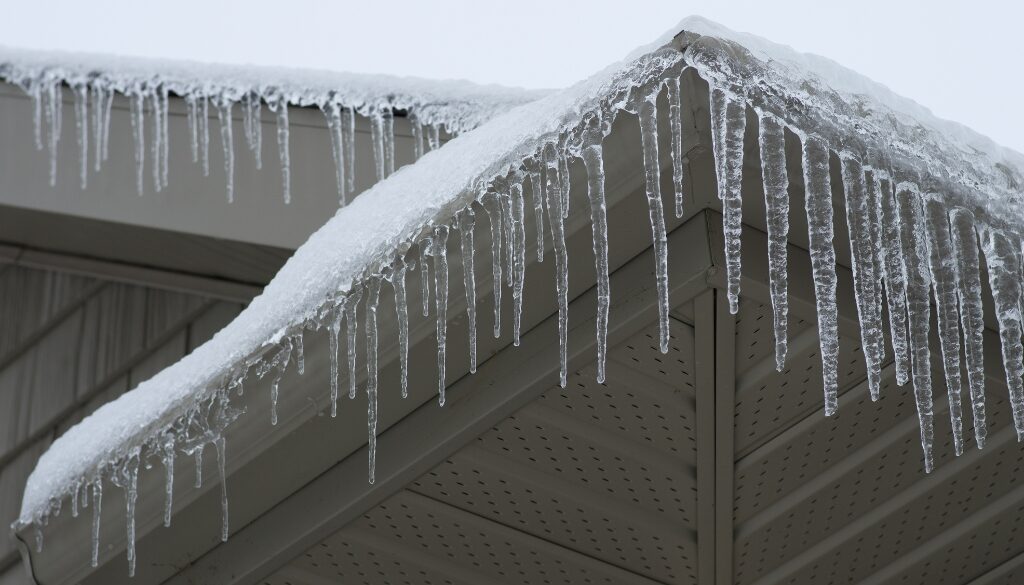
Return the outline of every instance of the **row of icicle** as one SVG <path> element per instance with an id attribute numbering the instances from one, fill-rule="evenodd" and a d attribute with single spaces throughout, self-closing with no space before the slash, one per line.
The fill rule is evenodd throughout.
<path id="1" fill-rule="evenodd" d="M 561 386 L 567 382 L 568 272 L 565 225 L 570 199 L 569 162 L 581 158 L 586 171 L 586 191 L 592 228 L 597 294 L 597 380 L 604 382 L 610 298 L 607 225 L 602 142 L 620 109 L 638 115 L 659 303 L 659 350 L 667 353 L 669 341 L 668 249 L 660 177 L 657 101 L 664 90 L 668 103 L 675 216 L 684 216 L 685 161 L 680 84 L 684 63 L 676 58 L 621 95 L 612 96 L 558 136 L 541 138 L 534 155 L 488 181 L 471 203 L 446 222 L 426 228 L 418 243 L 419 257 L 393 256 L 377 270 L 326 301 L 315 318 L 295 325 L 277 343 L 236 370 L 200 404 L 144 446 L 135 449 L 73 490 L 76 513 L 80 486 L 91 486 L 94 500 L 93 565 L 97 562 L 99 514 L 103 475 L 127 490 L 130 574 L 134 572 L 134 502 L 140 452 L 160 458 L 167 472 L 165 525 L 171 521 L 174 449 L 193 455 L 200 466 L 203 446 L 216 445 L 222 480 L 222 538 L 228 535 L 227 493 L 224 484 L 224 429 L 240 412 L 228 404 L 232 388 L 239 390 L 251 366 L 259 378 L 272 373 L 271 422 L 276 425 L 279 382 L 291 362 L 303 373 L 303 330 L 326 329 L 330 340 L 330 416 L 337 416 L 342 322 L 347 345 L 348 397 L 355 398 L 359 371 L 356 357 L 361 329 L 365 343 L 369 481 L 375 481 L 378 382 L 378 309 L 383 283 L 389 283 L 395 297 L 402 398 L 408 395 L 409 318 L 405 279 L 410 269 L 419 272 L 424 317 L 433 309 L 436 321 L 438 394 L 444 405 L 449 268 L 448 247 L 452 235 L 458 236 L 469 333 L 470 372 L 477 370 L 475 228 L 480 210 L 488 217 L 494 298 L 493 335 L 501 336 L 502 287 L 511 288 L 513 345 L 518 345 L 528 247 L 535 244 L 536 259 L 543 262 L 549 236 L 555 264 Z M 982 448 L 986 439 L 979 240 L 987 266 L 998 319 L 1015 426 L 1019 439 L 1024 431 L 1024 396 L 1021 333 L 1021 244 L 1016 236 L 986 226 L 967 209 L 948 206 L 938 194 L 921 192 L 912 181 L 896 182 L 883 161 L 866 162 L 844 150 L 840 153 L 857 307 L 870 396 L 878 400 L 884 352 L 882 313 L 887 309 L 898 384 L 913 383 L 920 423 L 925 471 L 932 470 L 934 433 L 928 335 L 931 294 L 935 297 L 956 453 L 963 452 L 960 377 L 960 341 L 963 336 L 976 442 Z M 787 351 L 787 258 L 789 198 L 784 132 L 790 131 L 800 139 L 810 253 L 815 287 L 826 415 L 835 413 L 838 405 L 838 310 L 829 143 L 817 136 L 804 133 L 769 113 L 755 110 L 767 217 L 770 288 L 774 317 L 776 368 L 783 370 Z M 713 86 L 710 93 L 715 172 L 723 211 L 727 296 L 732 313 L 737 311 L 740 294 L 741 191 L 745 127 L 749 105 L 741 96 Z M 536 244 L 527 243 L 526 226 L 531 217 L 536 231 Z M 377 131 L 388 134 L 386 116 Z M 364 317 L 362 330 L 359 323 L 360 304 Z"/>
<path id="2" fill-rule="evenodd" d="M 257 169 L 262 168 L 263 132 L 262 104 L 276 115 L 276 139 L 281 171 L 284 203 L 291 202 L 291 183 L 289 102 L 277 92 L 258 93 L 253 90 L 238 97 L 231 93 L 208 93 L 198 90 L 183 96 L 188 122 L 192 163 L 200 164 L 204 177 L 210 173 L 211 111 L 215 112 L 223 154 L 227 200 L 234 201 L 234 108 L 240 104 L 244 139 L 255 160 Z M 108 159 L 112 104 L 118 92 L 99 80 L 69 82 L 43 73 L 23 85 L 33 102 L 34 140 L 37 149 L 49 151 L 49 184 L 56 185 L 59 143 L 62 135 L 64 87 L 68 83 L 73 98 L 74 128 L 79 157 L 79 180 L 81 189 L 88 187 L 90 148 L 94 171 L 99 172 Z M 146 188 L 145 164 L 149 157 L 153 190 L 159 192 L 168 186 L 170 91 L 164 84 L 140 82 L 123 94 L 128 101 L 136 172 L 136 190 L 141 197 Z M 334 100 L 319 106 L 326 119 L 336 173 L 337 193 L 342 207 L 355 193 L 355 110 Z M 384 179 L 395 170 L 394 112 L 389 105 L 360 110 L 369 118 L 377 181 Z M 441 145 L 441 127 L 423 123 L 417 119 L 415 110 L 409 110 L 408 116 L 413 132 L 414 160 Z"/>

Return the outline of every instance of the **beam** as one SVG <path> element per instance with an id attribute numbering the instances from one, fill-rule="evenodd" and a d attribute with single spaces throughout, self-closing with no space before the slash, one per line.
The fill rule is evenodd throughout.
<path id="1" fill-rule="evenodd" d="M 714 335 L 715 359 L 714 363 L 715 381 L 714 389 L 715 451 L 715 581 L 717 585 L 733 585 L 734 516 L 735 446 L 735 331 L 735 316 L 731 314 L 724 293 L 720 290 L 715 290 L 715 313 Z"/>
<path id="2" fill-rule="evenodd" d="M 16 265 L 30 268 L 55 271 L 112 281 L 204 296 L 210 298 L 246 303 L 262 291 L 262 287 L 253 284 L 163 269 L 48 251 L 8 244 L 0 244 L 0 264 Z"/>
<path id="3" fill-rule="evenodd" d="M 696 478 L 697 482 L 696 513 L 697 535 L 697 585 L 713 585 L 715 581 L 715 532 L 716 526 L 715 511 L 716 507 L 715 474 L 715 344 L 714 319 L 715 291 L 709 290 L 700 294 L 693 302 L 695 350 L 695 382 L 696 420 L 695 437 L 697 460 Z"/>

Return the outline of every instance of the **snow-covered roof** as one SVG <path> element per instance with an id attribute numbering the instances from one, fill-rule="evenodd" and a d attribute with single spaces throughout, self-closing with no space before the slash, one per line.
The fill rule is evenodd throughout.
<path id="1" fill-rule="evenodd" d="M 523 215 L 523 184 L 543 182 L 559 286 L 559 314 L 566 315 L 565 256 L 561 189 L 567 157 L 582 157 L 590 170 L 600 170 L 601 140 L 619 111 L 638 114 L 645 150 L 657 144 L 657 98 L 663 91 L 678 103 L 681 70 L 690 65 L 710 84 L 713 149 L 723 214 L 729 296 L 735 308 L 739 290 L 743 138 L 748 106 L 759 116 L 759 138 L 768 216 L 770 240 L 783 243 L 768 260 L 781 287 L 773 286 L 779 363 L 785 360 L 785 243 L 788 236 L 788 199 L 783 128 L 802 138 L 803 175 L 818 308 L 826 413 L 835 411 L 838 344 L 829 149 L 842 159 L 858 309 L 872 395 L 877 394 L 882 352 L 882 288 L 889 306 L 899 383 L 914 379 L 928 469 L 933 440 L 930 369 L 912 366 L 909 355 L 927 356 L 930 289 L 935 288 L 945 360 L 959 359 L 959 312 L 962 318 L 975 425 L 984 420 L 984 389 L 979 387 L 981 306 L 976 229 L 988 266 L 1004 341 L 1004 354 L 1018 431 L 1024 433 L 1024 365 L 1011 343 L 1020 344 L 1021 157 L 960 126 L 937 119 L 921 107 L 833 63 L 725 29 L 703 19 L 690 18 L 662 38 L 577 85 L 516 108 L 464 134 L 379 183 L 334 216 L 299 249 L 260 296 L 226 328 L 182 360 L 97 411 L 52 444 L 28 480 L 19 523 L 44 523 L 55 502 L 104 474 L 136 473 L 139 450 L 219 440 L 223 428 L 204 423 L 199 436 L 190 434 L 191 422 L 208 417 L 210 401 L 228 401 L 227 391 L 253 366 L 260 375 L 283 370 L 298 347 L 296 334 L 306 327 L 337 328 L 340 312 L 375 299 L 383 279 L 404 287 L 403 255 L 416 243 L 429 254 L 443 255 L 445 248 L 427 243 L 463 226 L 468 207 L 479 201 L 505 223 L 509 253 L 496 252 L 516 279 L 521 277 L 524 220 L 544 229 L 543 209 Z M 668 324 L 667 271 L 660 180 L 647 183 L 657 265 L 663 352 L 667 349 Z M 682 203 L 682 131 L 677 107 L 669 109 L 676 204 Z M 604 217 L 595 211 L 595 252 L 607 254 Z M 607 317 L 607 276 L 598 271 L 599 322 Z M 644 156 L 648 178 L 658 176 L 658 156 Z M 960 401 L 959 377 L 947 380 L 950 397 Z M 603 180 L 590 180 L 590 197 L 603 197 Z M 679 30 L 691 32 L 668 45 Z"/>

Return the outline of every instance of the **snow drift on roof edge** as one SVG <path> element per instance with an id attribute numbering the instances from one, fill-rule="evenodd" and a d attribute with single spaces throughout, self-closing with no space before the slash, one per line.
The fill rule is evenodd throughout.
<path id="1" fill-rule="evenodd" d="M 264 290 L 234 321 L 189 355 L 98 410 L 58 438 L 44 454 L 27 481 L 19 523 L 27 525 L 46 509 L 52 498 L 65 494 L 72 483 L 94 470 L 102 462 L 124 455 L 125 445 L 161 428 L 206 396 L 229 375 L 232 368 L 281 338 L 289 327 L 313 317 L 323 302 L 403 250 L 434 221 L 444 222 L 474 199 L 477 187 L 535 152 L 537 145 L 573 123 L 619 85 L 629 86 L 628 76 L 636 65 L 628 58 L 567 89 L 516 108 L 460 136 L 373 186 L 336 214 L 301 246 Z M 661 40 L 631 53 L 643 57 L 663 45 Z M 679 61 L 679 52 L 671 51 L 671 59 Z"/>

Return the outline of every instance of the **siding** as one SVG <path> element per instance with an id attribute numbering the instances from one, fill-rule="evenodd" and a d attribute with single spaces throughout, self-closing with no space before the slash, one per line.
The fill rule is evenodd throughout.
<path id="1" fill-rule="evenodd" d="M 7 527 L 18 515 L 24 484 L 38 459 L 53 439 L 99 407 L 181 358 L 209 338 L 238 314 L 243 304 L 210 300 L 199 296 L 13 265 L 0 268 L 0 462 L 0 522 Z M 0 584 L 25 582 L 13 540 L 0 539 Z"/>

